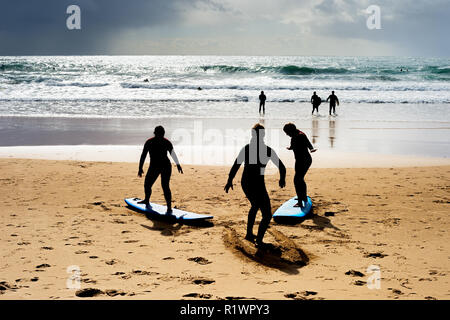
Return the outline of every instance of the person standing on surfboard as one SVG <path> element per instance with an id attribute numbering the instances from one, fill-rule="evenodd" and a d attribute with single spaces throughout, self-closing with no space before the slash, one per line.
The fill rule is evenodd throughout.
<path id="1" fill-rule="evenodd" d="M 264 143 L 264 139 L 265 131 L 264 126 L 258 123 L 252 129 L 252 137 L 250 143 L 242 148 L 230 171 L 227 183 L 224 189 L 228 194 L 229 188 L 233 189 L 233 180 L 242 163 L 244 163 L 244 168 L 241 181 L 241 185 L 244 192 L 251 205 L 248 215 L 247 231 L 245 239 L 255 243 L 255 237 L 253 233 L 253 228 L 257 211 L 261 209 L 262 219 L 259 225 L 258 232 L 256 238 L 256 246 L 263 246 L 263 238 L 272 217 L 270 199 L 266 189 L 264 177 L 265 168 L 270 159 L 278 168 L 280 173 L 279 187 L 284 188 L 285 184 L 286 169 L 284 165 L 273 150 Z"/>
<path id="2" fill-rule="evenodd" d="M 167 155 L 169 153 L 176 164 L 177 168 L 180 173 L 183 173 L 182 169 L 175 152 L 172 143 L 164 137 L 165 131 L 162 126 L 157 126 L 154 130 L 154 136 L 145 142 L 140 159 L 138 175 L 141 178 L 144 172 L 143 167 L 148 152 L 150 159 L 150 164 L 146 175 L 144 184 L 145 194 L 145 199 L 139 202 L 147 205 L 149 204 L 152 191 L 152 187 L 159 175 L 161 175 L 161 184 L 166 202 L 167 206 L 167 213 L 172 213 L 171 198 L 171 191 L 169 185 L 172 169 L 170 161 Z"/>
<path id="3" fill-rule="evenodd" d="M 306 134 L 296 128 L 296 127 L 293 123 L 289 123 L 284 126 L 283 130 L 287 135 L 291 137 L 291 145 L 286 149 L 293 150 L 295 158 L 295 170 L 294 183 L 297 195 L 298 203 L 293 206 L 303 208 L 307 201 L 307 186 L 305 182 L 304 178 L 310 166 L 311 166 L 312 160 L 310 153 L 315 152 L 317 149 L 314 148 L 307 137 Z"/>
<path id="4" fill-rule="evenodd" d="M 328 101 L 330 102 L 329 107 L 329 116 L 333 110 L 333 114 L 336 115 L 335 109 L 336 105 L 336 102 L 339 107 L 339 102 L 338 98 L 334 93 L 334 91 L 332 91 L 332 94 L 328 97 L 326 101 L 328 102 Z"/>

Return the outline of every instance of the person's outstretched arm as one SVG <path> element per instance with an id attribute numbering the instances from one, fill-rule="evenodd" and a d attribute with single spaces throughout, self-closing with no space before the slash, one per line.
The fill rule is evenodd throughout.
<path id="1" fill-rule="evenodd" d="M 227 183 L 224 188 L 224 189 L 227 194 L 230 188 L 233 189 L 233 180 L 239 169 L 241 165 L 245 160 L 245 148 L 246 147 L 242 148 L 238 156 L 234 162 L 232 167 L 229 173 L 229 175 Z"/>
<path id="2" fill-rule="evenodd" d="M 330 95 L 326 100 L 327 103 L 330 98 Z"/>
<path id="3" fill-rule="evenodd" d="M 271 150 L 271 160 L 279 170 L 280 175 L 279 186 L 282 188 L 284 188 L 286 184 L 285 182 L 286 172 L 286 168 L 282 161 L 279 158 L 275 151 L 274 152 L 272 148 Z"/>
<path id="4" fill-rule="evenodd" d="M 172 149 L 170 153 L 170 154 L 176 165 L 179 173 L 183 174 L 183 171 L 178 159 L 178 158 L 172 146 Z"/>
<path id="5" fill-rule="evenodd" d="M 316 149 L 315 149 L 311 143 L 306 135 L 304 135 L 304 137 L 306 140 L 306 142 L 307 146 L 311 153 L 315 152 L 316 151 L 318 150 Z"/>
<path id="6" fill-rule="evenodd" d="M 139 177 L 142 177 L 143 172 L 144 174 L 143 167 L 148 152 L 148 148 L 147 141 L 144 145 L 140 158 L 138 174 Z"/>

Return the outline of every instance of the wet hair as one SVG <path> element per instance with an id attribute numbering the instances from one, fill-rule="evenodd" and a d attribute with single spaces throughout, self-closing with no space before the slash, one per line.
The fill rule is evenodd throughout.
<path id="1" fill-rule="evenodd" d="M 284 125 L 283 130 L 286 134 L 291 134 L 296 132 L 297 130 L 296 126 L 294 126 L 296 125 L 292 123 L 288 123 Z"/>
<path id="2" fill-rule="evenodd" d="M 265 127 L 262 124 L 258 123 L 252 127 L 252 136 L 255 137 L 259 137 L 264 136 Z"/>
<path id="3" fill-rule="evenodd" d="M 161 126 L 157 126 L 156 128 L 155 126 L 154 132 L 155 136 L 158 136 L 163 137 L 165 133 L 165 129 Z"/>

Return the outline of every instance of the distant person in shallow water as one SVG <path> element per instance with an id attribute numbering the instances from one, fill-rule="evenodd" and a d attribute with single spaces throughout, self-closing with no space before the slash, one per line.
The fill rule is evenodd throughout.
<path id="1" fill-rule="evenodd" d="M 307 200 L 307 186 L 304 178 L 312 162 L 311 153 L 316 151 L 310 142 L 305 133 L 297 129 L 293 123 L 289 123 L 284 126 L 283 130 L 291 139 L 291 145 L 286 149 L 294 151 L 295 161 L 295 170 L 294 183 L 297 195 L 298 202 L 294 207 L 302 207 L 306 204 Z"/>
<path id="2" fill-rule="evenodd" d="M 334 93 L 334 91 L 332 91 L 332 94 L 328 97 L 326 101 L 328 102 L 328 101 L 330 102 L 329 107 L 329 114 L 330 116 L 333 110 L 333 114 L 336 114 L 335 110 L 336 104 L 339 106 L 339 102 L 338 98 Z"/>
<path id="3" fill-rule="evenodd" d="M 166 202 L 168 215 L 172 212 L 171 199 L 171 191 L 169 185 L 172 169 L 170 161 L 167 155 L 169 153 L 176 164 L 179 172 L 183 173 L 182 169 L 175 152 L 172 143 L 164 137 L 165 131 L 162 126 L 157 126 L 154 130 L 154 136 L 146 141 L 140 158 L 138 176 L 142 178 L 143 172 L 143 166 L 148 152 L 150 159 L 150 164 L 145 179 L 144 187 L 145 191 L 145 199 L 139 202 L 147 205 L 149 204 L 152 191 L 152 187 L 159 175 L 161 175 L 161 184 Z"/>
<path id="4" fill-rule="evenodd" d="M 261 91 L 261 94 L 259 96 L 260 105 L 259 106 L 259 112 L 261 115 L 261 107 L 263 111 L 263 116 L 265 113 L 265 108 L 266 94 L 265 96 L 264 91 Z"/>
<path id="5" fill-rule="evenodd" d="M 266 166 L 270 160 L 278 167 L 280 174 L 279 186 L 284 189 L 285 183 L 286 170 L 284 165 L 273 150 L 264 143 L 265 129 L 261 124 L 256 124 L 252 129 L 252 137 L 250 143 L 242 148 L 230 171 L 228 180 L 224 189 L 228 194 L 229 188 L 233 189 L 233 180 L 242 163 L 244 163 L 244 168 L 241 181 L 241 185 L 244 192 L 251 205 L 248 215 L 247 231 L 245 239 L 252 242 L 255 242 L 255 237 L 253 233 L 253 228 L 257 212 L 261 209 L 262 219 L 259 225 L 256 241 L 256 246 L 260 247 L 264 245 L 263 238 L 272 217 L 270 199 L 266 189 L 264 175 Z"/>
<path id="6" fill-rule="evenodd" d="M 313 115 L 315 110 L 316 110 L 318 115 L 319 111 L 318 108 L 321 103 L 321 98 L 318 96 L 317 95 L 315 91 L 314 90 L 312 97 L 311 96 L 311 101 L 313 108 L 312 113 Z"/>

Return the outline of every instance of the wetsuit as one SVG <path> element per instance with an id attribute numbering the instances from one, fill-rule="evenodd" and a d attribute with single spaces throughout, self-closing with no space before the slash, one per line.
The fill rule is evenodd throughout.
<path id="1" fill-rule="evenodd" d="M 152 186 L 160 174 L 161 176 L 161 184 L 168 209 L 171 207 L 171 192 L 169 184 L 172 169 L 170 161 L 167 155 L 168 151 L 170 154 L 174 148 L 171 142 L 163 137 L 155 137 L 148 139 L 144 145 L 140 160 L 139 171 L 141 171 L 144 164 L 147 153 L 149 153 L 150 159 L 150 164 L 145 179 L 144 187 L 145 189 L 145 196 L 146 200 L 149 200 L 152 192 Z"/>
<path id="2" fill-rule="evenodd" d="M 244 168 L 241 181 L 241 185 L 244 192 L 251 205 L 248 216 L 247 231 L 247 237 L 253 236 L 253 227 L 258 209 L 261 210 L 262 218 L 258 229 L 257 242 L 262 240 L 272 217 L 270 199 L 266 189 L 264 177 L 265 167 L 270 159 L 279 169 L 280 173 L 280 180 L 284 181 L 286 173 L 285 167 L 274 151 L 263 143 L 257 143 L 255 138 L 241 150 L 230 171 L 228 181 L 232 181 L 242 163 L 244 163 Z"/>
<path id="3" fill-rule="evenodd" d="M 298 197 L 298 201 L 301 205 L 302 200 L 306 202 L 307 198 L 307 187 L 304 178 L 310 166 L 311 166 L 312 160 L 309 150 L 314 149 L 312 145 L 306 135 L 298 129 L 298 133 L 291 138 L 291 144 L 290 149 L 293 150 L 296 161 L 295 162 L 295 170 L 294 183 L 296 191 Z"/>
<path id="4" fill-rule="evenodd" d="M 265 106 L 266 96 L 264 94 L 260 94 L 259 97 L 260 103 L 259 108 L 259 112 L 261 112 L 261 106 L 263 109 L 263 113 L 265 113 Z"/>
<path id="5" fill-rule="evenodd" d="M 336 102 L 339 106 L 339 101 L 336 95 L 335 94 L 331 94 L 327 99 L 328 102 L 328 100 L 330 101 L 329 110 L 329 115 L 331 115 L 332 110 L 335 115 L 335 112 Z"/>
<path id="6" fill-rule="evenodd" d="M 311 102 L 313 106 L 312 115 L 316 109 L 317 113 L 319 112 L 318 108 L 321 103 L 321 101 L 320 97 L 315 94 L 311 97 Z"/>

